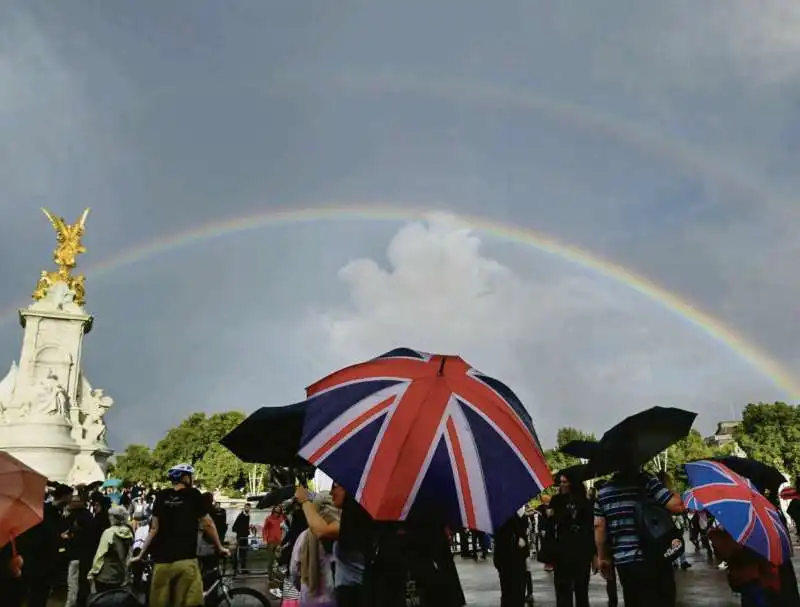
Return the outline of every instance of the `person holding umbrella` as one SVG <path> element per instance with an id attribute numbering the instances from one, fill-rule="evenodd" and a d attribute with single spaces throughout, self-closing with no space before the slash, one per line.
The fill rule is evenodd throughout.
<path id="1" fill-rule="evenodd" d="M 364 554 L 354 550 L 344 550 L 341 541 L 341 526 L 348 513 L 343 513 L 339 516 L 326 518 L 306 488 L 298 486 L 295 492 L 295 500 L 300 505 L 310 531 L 316 539 L 333 541 L 332 552 L 333 561 L 335 565 L 333 582 L 337 605 L 341 607 L 359 607 L 363 601 L 363 579 L 365 564 Z M 332 504 L 335 508 L 342 510 L 347 505 L 348 497 L 341 485 L 334 483 L 330 492 Z"/>
<path id="2" fill-rule="evenodd" d="M 791 551 L 791 542 L 778 508 L 761 493 L 752 482 L 718 461 L 700 460 L 684 464 L 690 488 L 683 497 L 688 509 L 697 512 L 705 510 L 712 513 L 717 523 L 708 534 L 715 548 L 728 564 L 728 577 L 731 588 L 742 596 L 742 607 L 781 607 L 791 604 L 780 598 L 781 584 L 780 566 L 788 561 Z"/>
<path id="3" fill-rule="evenodd" d="M 675 607 L 676 591 L 672 560 L 646 550 L 648 530 L 641 524 L 639 511 L 648 503 L 663 509 L 668 516 L 683 513 L 685 508 L 680 497 L 670 491 L 655 477 L 636 469 L 629 469 L 616 473 L 598 493 L 594 511 L 595 542 L 598 555 L 598 566 L 605 579 L 610 578 L 611 566 L 615 566 L 623 591 L 623 599 L 626 607 Z M 608 549 L 608 539 L 611 545 L 610 555 Z"/>
<path id="4" fill-rule="evenodd" d="M 501 600 L 500 607 L 521 607 L 525 604 L 526 594 L 526 566 L 529 550 L 526 524 L 523 517 L 524 508 L 499 527 L 495 535 L 495 548 L 493 556 L 494 564 L 498 572 L 501 592 Z"/>
<path id="5" fill-rule="evenodd" d="M 47 482 L 46 478 L 6 452 L 0 452 L 0 599 L 3 605 L 14 607 L 22 604 L 24 590 L 22 579 L 24 559 L 17 552 L 16 538 L 27 531 L 40 525 L 45 511 L 44 498 Z M 35 539 L 32 534 L 27 534 L 30 539 Z M 55 554 L 51 554 L 51 560 L 55 560 Z M 46 591 L 49 595 L 49 584 Z"/>
<path id="6" fill-rule="evenodd" d="M 675 408 L 653 407 L 630 416 L 607 431 L 600 440 L 590 464 L 593 476 L 615 473 L 605 486 L 599 490 L 595 504 L 595 542 L 599 558 L 598 565 L 605 578 L 609 579 L 613 559 L 623 590 L 625 606 L 673 607 L 677 598 L 672 562 L 684 548 L 680 533 L 675 527 L 672 516 L 686 511 L 681 497 L 673 493 L 657 478 L 642 471 L 643 465 L 675 443 L 688 435 L 697 413 Z M 611 545 L 610 555 L 607 547 L 608 539 Z"/>
<path id="7" fill-rule="evenodd" d="M 44 504 L 42 522 L 20 537 L 20 546 L 27 563 L 24 573 L 29 592 L 28 597 L 28 607 L 46 607 L 57 572 L 58 562 L 58 551 L 64 526 L 63 510 L 71 500 L 73 489 L 65 485 L 57 485 L 52 493 L 52 502 Z"/>
<path id="8" fill-rule="evenodd" d="M 13 543 L 9 543 L 0 549 L 0 596 L 3 600 L 3 605 L 7 607 L 21 607 L 23 598 L 22 576 L 22 567 L 24 562 L 21 556 L 17 555 Z"/>

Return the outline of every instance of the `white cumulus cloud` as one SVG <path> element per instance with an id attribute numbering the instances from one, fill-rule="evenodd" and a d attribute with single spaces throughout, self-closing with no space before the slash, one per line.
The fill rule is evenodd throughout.
<path id="1" fill-rule="evenodd" d="M 578 425 L 598 432 L 629 412 L 657 404 L 684 406 L 709 413 L 706 426 L 720 417 L 728 418 L 732 406 L 739 407 L 763 390 L 764 379 L 732 371 L 738 364 L 708 338 L 693 332 L 660 308 L 628 291 L 578 271 L 558 274 L 545 265 L 553 260 L 542 259 L 542 272 L 524 277 L 483 252 L 481 240 L 475 232 L 446 215 L 433 215 L 427 223 L 410 223 L 399 230 L 388 246 L 385 265 L 368 258 L 352 260 L 338 272 L 350 295 L 348 305 L 313 313 L 305 333 L 317 363 L 329 370 L 369 358 L 400 345 L 433 352 L 458 353 L 478 368 L 511 384 L 531 411 L 546 444 L 561 425 Z"/>

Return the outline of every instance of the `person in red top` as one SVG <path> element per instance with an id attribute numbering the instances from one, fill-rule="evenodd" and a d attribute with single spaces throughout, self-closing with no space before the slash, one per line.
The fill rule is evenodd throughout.
<path id="1" fill-rule="evenodd" d="M 265 520 L 262 529 L 262 537 L 267 553 L 267 562 L 266 564 L 268 576 L 272 574 L 273 569 L 278 550 L 283 540 L 283 526 L 286 520 L 280 507 L 276 506 Z"/>
<path id="2" fill-rule="evenodd" d="M 735 539 L 719 526 L 709 530 L 708 535 L 712 545 L 729 566 L 727 571 L 729 585 L 733 591 L 740 594 L 742 607 L 778 607 L 782 604 L 780 600 L 780 575 L 777 567 L 760 556 L 738 544 Z"/>

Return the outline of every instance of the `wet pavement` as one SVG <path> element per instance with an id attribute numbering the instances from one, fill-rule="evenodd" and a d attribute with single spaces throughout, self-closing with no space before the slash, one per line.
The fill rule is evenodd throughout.
<path id="1" fill-rule="evenodd" d="M 739 605 L 739 601 L 731 592 L 727 584 L 725 572 L 718 570 L 717 565 L 707 563 L 704 555 L 688 554 L 688 560 L 693 566 L 684 572 L 680 570 L 675 573 L 678 589 L 678 607 L 725 607 Z M 457 556 L 456 562 L 469 607 L 497 607 L 500 603 L 500 595 L 497 575 L 490 559 L 486 561 L 465 560 Z M 552 573 L 545 572 L 541 563 L 531 561 L 530 567 L 533 579 L 535 604 L 550 606 L 555 605 Z M 590 583 L 590 604 L 599 606 L 607 604 L 606 582 L 598 575 L 594 575 Z M 619 606 L 623 605 L 621 588 L 619 588 Z"/>
<path id="2" fill-rule="evenodd" d="M 695 554 L 690 547 L 688 558 L 693 567 L 685 571 L 676 571 L 678 593 L 677 607 L 733 607 L 739 605 L 738 598 L 732 594 L 727 584 L 726 573 L 707 561 L 704 553 Z M 500 597 L 498 578 L 490 558 L 486 561 L 467 559 L 456 556 L 455 560 L 469 607 L 499 607 Z M 541 563 L 531 560 L 530 567 L 533 579 L 535 605 L 540 606 L 555 606 L 552 574 L 544 571 Z M 598 575 L 592 577 L 590 585 L 590 600 L 592 606 L 607 606 L 607 599 L 605 581 Z M 267 595 L 266 580 L 264 576 L 236 577 L 235 585 L 249 586 Z M 49 605 L 61 607 L 64 600 L 53 600 Z M 625 605 L 619 588 L 620 606 Z M 273 600 L 274 607 L 280 606 L 280 600 Z"/>
<path id="3" fill-rule="evenodd" d="M 692 567 L 686 571 L 676 570 L 676 578 L 678 590 L 678 600 L 677 607 L 731 607 L 740 605 L 738 598 L 729 589 L 725 572 L 718 569 L 716 565 L 708 562 L 704 553 L 694 554 L 690 546 L 690 552 L 687 556 Z M 499 607 L 500 597 L 498 578 L 490 558 L 486 561 L 467 559 L 456 556 L 455 560 L 469 607 Z M 530 566 L 533 579 L 535 605 L 540 606 L 555 606 L 552 573 L 545 572 L 541 564 L 532 560 Z M 605 581 L 597 575 L 592 577 L 590 585 L 590 604 L 596 606 L 607 606 L 607 598 Z M 246 584 L 263 592 L 265 588 L 264 579 L 252 578 L 248 580 L 240 579 L 238 583 Z M 619 592 L 620 606 L 624 606 L 620 587 Z"/>

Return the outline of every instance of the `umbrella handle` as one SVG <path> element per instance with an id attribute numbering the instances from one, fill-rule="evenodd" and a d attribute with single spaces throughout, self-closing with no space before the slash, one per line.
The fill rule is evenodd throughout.
<path id="1" fill-rule="evenodd" d="M 301 487 L 308 489 L 308 481 L 303 474 L 298 474 L 295 468 L 290 468 L 289 471 L 292 480 L 296 480 Z"/>

